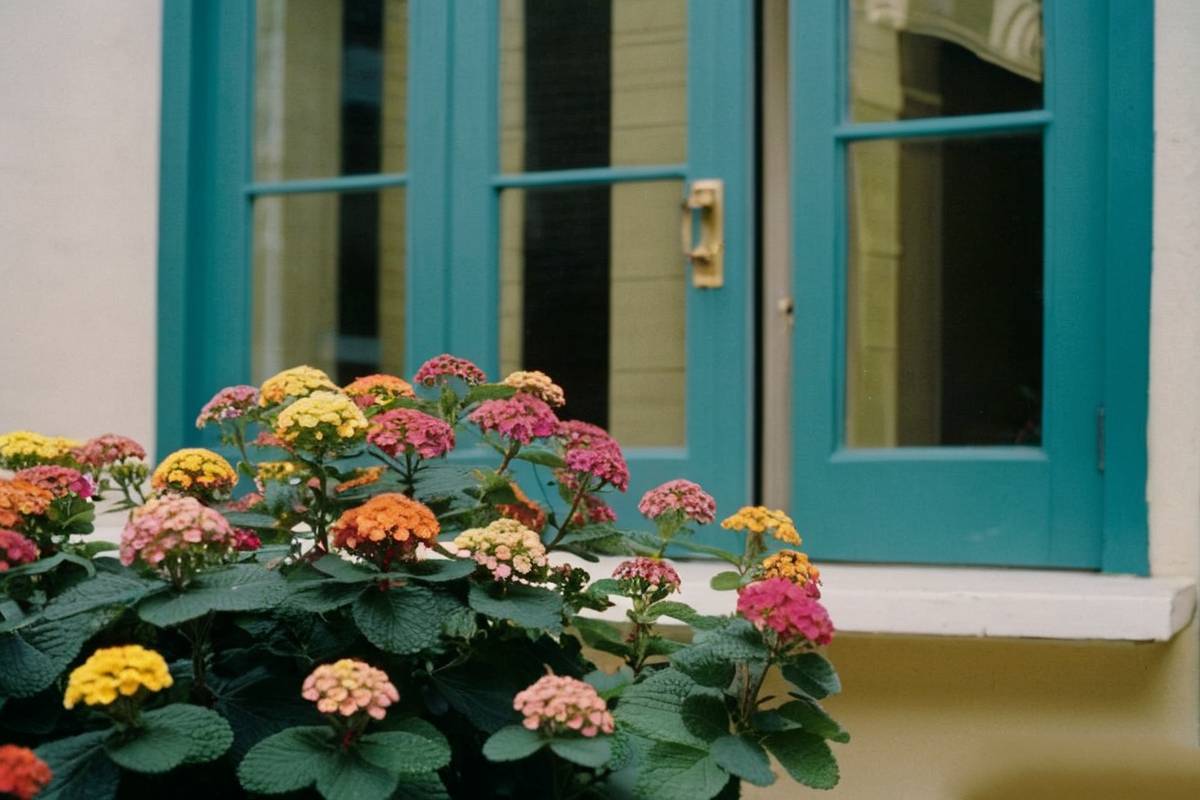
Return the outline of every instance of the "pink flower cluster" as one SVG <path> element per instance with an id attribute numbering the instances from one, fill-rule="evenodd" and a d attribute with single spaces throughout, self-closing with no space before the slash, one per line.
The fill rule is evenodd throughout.
<path id="1" fill-rule="evenodd" d="M 632 595 L 659 594 L 665 595 L 679 590 L 681 583 L 680 577 L 674 568 L 665 561 L 647 557 L 639 557 L 620 563 L 613 572 L 613 578 L 621 582 L 623 591 Z"/>
<path id="2" fill-rule="evenodd" d="M 805 589 L 785 578 L 770 578 L 765 580 L 752 583 L 739 590 L 737 612 L 761 630 L 771 628 L 785 644 L 800 637 L 819 645 L 828 645 L 831 641 L 835 630 L 827 611 L 819 601 L 809 596 Z"/>
<path id="3" fill-rule="evenodd" d="M 318 666 L 304 681 L 301 694 L 304 699 L 314 702 L 322 713 L 351 717 L 361 712 L 376 720 L 384 719 L 388 707 L 399 700 L 398 690 L 390 681 L 386 673 L 359 660 L 346 658 L 333 663 Z"/>
<path id="4" fill-rule="evenodd" d="M 56 497 L 62 497 L 73 494 L 83 499 L 88 499 L 95 493 L 95 487 L 90 478 L 71 468 L 53 465 L 39 465 L 15 472 L 14 479 L 26 481 L 49 491 Z"/>
<path id="5" fill-rule="evenodd" d="M 585 525 L 616 521 L 617 517 L 615 511 L 599 496 L 591 494 L 584 494 L 580 509 L 575 513 L 570 522 L 572 526 L 581 527 Z"/>
<path id="6" fill-rule="evenodd" d="M 558 426 L 558 419 L 548 404 L 531 395 L 518 393 L 509 398 L 490 400 L 481 403 L 469 416 L 469 420 L 477 425 L 484 431 L 496 431 L 502 438 L 528 445 L 533 439 L 554 435 Z"/>
<path id="7" fill-rule="evenodd" d="M 259 404 L 259 392 L 256 386 L 244 385 L 235 385 L 221 389 L 204 405 L 195 422 L 197 428 L 203 428 L 209 423 L 217 423 L 242 417 Z"/>
<path id="8" fill-rule="evenodd" d="M 446 382 L 450 378 L 457 377 L 469 385 L 475 385 L 485 383 L 487 379 L 485 374 L 480 368 L 470 361 L 447 354 L 443 354 L 430 359 L 423 363 L 414 376 L 414 382 L 430 387 Z"/>
<path id="9" fill-rule="evenodd" d="M 264 498 L 262 494 L 258 492 L 249 492 L 241 497 L 229 502 L 224 506 L 224 510 L 228 512 L 247 512 L 264 503 Z"/>
<path id="10" fill-rule="evenodd" d="M 591 685 L 578 679 L 550 674 L 543 677 L 514 697 L 514 708 L 524 715 L 523 726 L 530 730 L 539 730 L 554 735 L 574 730 L 587 738 L 595 737 L 598 733 L 612 734 L 616 726 L 605 702 Z"/>
<path id="11" fill-rule="evenodd" d="M 441 456 L 453 449 L 455 445 L 454 429 L 442 420 L 414 409 L 398 408 L 384 413 L 374 418 L 367 435 L 367 441 L 392 457 L 398 457 L 413 452 L 423 458 L 433 458 Z"/>
<path id="12" fill-rule="evenodd" d="M 35 543 L 20 533 L 12 530 L 0 529 L 0 572 L 6 571 L 12 567 L 31 562 L 37 560 L 39 553 Z"/>
<path id="13" fill-rule="evenodd" d="M 165 495 L 151 500 L 134 510 L 122 534 L 120 546 L 120 562 L 128 567 L 137 560 L 150 566 L 157 566 L 169 558 L 186 569 L 193 569 L 207 562 L 218 560 L 234 546 L 234 533 L 225 518 L 216 511 L 205 506 L 194 498 L 177 495 Z"/>
<path id="14" fill-rule="evenodd" d="M 565 451 L 564 456 L 568 471 L 587 474 L 600 479 L 602 485 L 607 482 L 622 492 L 627 490 L 629 481 L 629 471 L 619 445 L 607 432 L 597 426 L 578 421 L 566 421 L 559 424 L 556 434 L 562 442 Z"/>
<path id="15" fill-rule="evenodd" d="M 147 457 L 144 448 L 131 438 L 109 433 L 90 439 L 74 451 L 73 456 L 80 465 L 96 469 L 128 460 L 143 460 Z"/>
<path id="16" fill-rule="evenodd" d="M 235 528 L 233 531 L 233 545 L 235 550 L 245 552 L 258 550 L 261 546 L 261 538 L 251 530 L 244 528 Z"/>
<path id="17" fill-rule="evenodd" d="M 681 513 L 683 518 L 691 520 L 699 524 L 709 524 L 715 520 L 716 506 L 715 500 L 696 483 L 683 479 L 675 479 L 667 482 L 647 492 L 639 502 L 638 509 L 648 519 L 655 520 L 668 513 Z"/>

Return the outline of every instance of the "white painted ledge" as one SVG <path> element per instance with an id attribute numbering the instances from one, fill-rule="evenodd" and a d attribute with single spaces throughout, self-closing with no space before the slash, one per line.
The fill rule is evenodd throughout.
<path id="1" fill-rule="evenodd" d="M 1189 578 L 1150 578 L 1063 571 L 975 568 L 907 567 L 871 565 L 821 564 L 822 598 L 839 632 L 980 637 L 1008 637 L 1080 640 L 1167 641 L 1187 625 L 1196 610 L 1196 584 Z M 707 614 L 728 614 L 733 610 L 735 594 L 710 590 L 708 578 L 725 567 L 712 561 L 674 561 L 685 588 L 676 598 Z M 599 564 L 584 565 L 595 578 L 609 575 L 619 559 L 605 559 Z M 624 609 L 617 607 L 598 615 L 614 621 L 625 619 Z"/>

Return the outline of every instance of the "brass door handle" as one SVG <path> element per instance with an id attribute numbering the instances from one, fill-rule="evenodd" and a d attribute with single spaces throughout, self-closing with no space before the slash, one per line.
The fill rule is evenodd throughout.
<path id="1" fill-rule="evenodd" d="M 718 288 L 723 286 L 723 181 L 718 179 L 701 179 L 693 181 L 682 206 L 681 236 L 683 252 L 692 266 L 692 284 L 699 288 Z M 693 218 L 696 214 L 700 219 L 700 241 L 694 241 Z"/>

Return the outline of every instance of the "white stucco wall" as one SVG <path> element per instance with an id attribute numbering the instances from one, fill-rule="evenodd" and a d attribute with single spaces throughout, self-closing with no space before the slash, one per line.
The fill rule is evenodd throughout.
<path id="1" fill-rule="evenodd" d="M 0 431 L 16 428 L 80 437 L 111 431 L 133 436 L 150 449 L 153 445 L 158 160 L 161 24 L 161 0 L 3 0 L 0 9 L 0 263 Z"/>
<path id="2" fill-rule="evenodd" d="M 1190 0 L 1158 0 L 1156 7 L 1155 162 L 1149 444 L 1150 562 L 1154 574 L 1196 575 L 1200 570 L 1200 80 L 1200 4 Z"/>

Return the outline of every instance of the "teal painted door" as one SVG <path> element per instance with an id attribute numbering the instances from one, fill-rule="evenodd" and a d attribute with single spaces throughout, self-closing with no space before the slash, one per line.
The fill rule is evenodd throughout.
<path id="1" fill-rule="evenodd" d="M 802 0 L 791 3 L 795 332 L 793 514 L 815 557 L 835 560 L 1100 567 L 1103 495 L 1097 438 L 1103 434 L 1106 136 L 1105 99 L 1106 15 L 1087 2 L 1011 4 L 1013 19 L 971 19 L 971 5 L 914 3 L 904 12 L 871 3 Z"/>
<path id="2" fill-rule="evenodd" d="M 752 500 L 753 299 L 753 4 L 697 0 L 619 0 L 579 3 L 506 0 L 495 3 L 414 3 L 413 63 L 441 63 L 444 69 L 417 84 L 410 114 L 430 130 L 413 132 L 409 364 L 446 350 L 473 359 L 495 377 L 520 368 L 545 370 L 565 386 L 568 404 L 563 418 L 580 418 L 608 427 L 624 446 L 633 478 L 628 494 L 612 499 L 620 520 L 633 520 L 643 491 L 678 476 L 700 482 L 728 509 Z M 691 180 L 720 178 L 725 192 L 724 286 L 713 290 L 694 287 L 680 246 L 681 200 Z M 444 187 L 445 205 L 420 202 Z M 449 99 L 441 115 L 430 115 L 440 96 Z"/>

